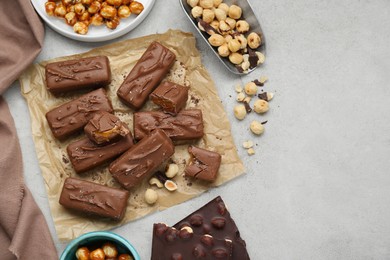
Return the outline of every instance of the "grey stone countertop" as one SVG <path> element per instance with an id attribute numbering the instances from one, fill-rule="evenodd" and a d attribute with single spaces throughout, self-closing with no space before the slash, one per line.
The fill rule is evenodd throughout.
<path id="1" fill-rule="evenodd" d="M 221 194 L 246 241 L 251 259 L 390 259 L 390 32 L 390 2 L 386 0 L 354 1 L 302 1 L 266 1 L 252 0 L 252 4 L 259 19 L 267 39 L 267 53 L 265 65 L 248 76 L 240 77 L 231 74 L 226 70 L 201 39 L 182 11 L 178 1 L 157 1 L 149 16 L 133 31 L 115 41 L 156 33 L 162 33 L 171 28 L 194 33 L 197 38 L 197 46 L 202 54 L 202 62 L 212 76 L 230 120 L 234 139 L 247 170 L 245 175 L 187 202 L 127 224 L 113 231 L 125 237 L 133 243 L 143 259 L 150 259 L 151 251 L 152 225 L 156 222 L 175 223 L 216 196 Z M 66 245 L 59 242 L 55 233 L 48 205 L 46 192 L 33 145 L 28 108 L 17 83 L 4 94 L 14 117 L 23 152 L 25 180 L 46 218 L 60 254 Z M 235 119 L 232 111 L 236 103 L 234 86 L 257 78 L 264 74 L 270 78 L 265 89 L 276 94 L 270 105 L 271 109 L 263 118 L 268 121 L 264 135 L 256 137 L 249 132 L 249 124 L 258 115 L 250 114 L 242 123 Z M 68 39 L 47 28 L 43 49 L 36 61 L 84 52 L 107 43 L 83 43 Z M 248 156 L 241 144 L 249 138 L 256 143 L 256 155 Z"/>

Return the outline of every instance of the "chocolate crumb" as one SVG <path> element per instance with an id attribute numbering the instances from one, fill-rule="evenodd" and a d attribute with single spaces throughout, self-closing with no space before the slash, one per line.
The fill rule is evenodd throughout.
<path id="1" fill-rule="evenodd" d="M 60 177 L 61 178 L 63 178 L 63 174 L 61 172 Z"/>
<path id="2" fill-rule="evenodd" d="M 253 110 L 252 109 L 248 103 L 244 101 L 243 103 L 245 107 L 247 113 L 249 113 Z"/>
<path id="3" fill-rule="evenodd" d="M 268 101 L 268 99 L 267 92 L 262 92 L 264 93 L 259 93 L 258 96 L 259 99 L 263 100 Z"/>
<path id="4" fill-rule="evenodd" d="M 261 82 L 257 79 L 256 78 L 253 82 L 258 86 L 262 87 L 263 85 L 264 87 L 264 83 Z"/>
<path id="5" fill-rule="evenodd" d="M 69 163 L 69 160 L 64 156 L 66 155 L 63 155 L 62 160 L 65 164 Z"/>
<path id="6" fill-rule="evenodd" d="M 199 101 L 200 101 L 199 98 L 197 98 L 192 95 L 191 95 L 190 99 L 192 100 L 190 101 L 196 105 L 198 105 Z"/>
<path id="7" fill-rule="evenodd" d="M 160 171 L 159 171 L 154 174 L 157 179 L 163 184 L 169 179 L 165 176 L 165 174 Z"/>
<path id="8" fill-rule="evenodd" d="M 261 122 L 262 126 L 263 125 L 267 124 L 268 120 L 266 121 Z"/>

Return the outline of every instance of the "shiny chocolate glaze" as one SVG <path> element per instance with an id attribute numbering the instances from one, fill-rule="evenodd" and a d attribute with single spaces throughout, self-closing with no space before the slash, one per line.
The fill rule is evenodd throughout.
<path id="1" fill-rule="evenodd" d="M 185 175 L 194 178 L 212 182 L 217 178 L 218 172 L 221 162 L 221 154 L 207 150 L 193 146 L 188 147 L 188 151 L 191 155 L 191 159 L 189 164 L 185 169 Z"/>
<path id="2" fill-rule="evenodd" d="M 177 115 L 178 112 L 185 107 L 188 97 L 188 92 L 189 88 L 178 84 L 167 81 L 164 81 L 154 90 L 150 96 L 151 100 L 157 105 L 161 107 L 165 113 L 168 113 L 172 115 Z"/>

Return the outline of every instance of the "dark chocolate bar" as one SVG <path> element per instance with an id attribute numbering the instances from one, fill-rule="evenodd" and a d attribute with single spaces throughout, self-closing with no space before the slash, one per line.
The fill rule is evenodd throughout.
<path id="1" fill-rule="evenodd" d="M 154 90 L 150 96 L 151 100 L 157 105 L 158 105 L 162 108 L 164 112 L 173 115 L 177 115 L 178 112 L 185 107 L 188 97 L 188 87 L 182 86 L 178 84 L 167 81 L 164 81 Z"/>
<path id="2" fill-rule="evenodd" d="M 138 185 L 142 180 L 149 177 L 160 165 L 174 154 L 174 147 L 170 138 L 166 135 L 164 131 L 157 129 L 132 147 L 119 158 L 110 164 L 109 170 L 115 180 L 116 179 L 124 188 L 129 189 Z"/>
<path id="3" fill-rule="evenodd" d="M 188 151 L 191 155 L 190 163 L 186 166 L 185 171 L 185 175 L 191 177 L 207 181 L 214 181 L 217 177 L 218 172 L 221 162 L 221 154 L 204 149 L 193 146 L 189 146 Z"/>
<path id="4" fill-rule="evenodd" d="M 180 230 L 167 226 L 164 224 L 160 223 L 158 224 L 154 224 L 153 231 L 152 251 L 151 260 L 161 260 L 170 259 L 176 260 L 197 259 L 212 260 L 219 259 L 227 260 L 232 259 L 232 240 L 216 239 L 209 235 L 199 235 L 193 234 L 191 228 L 184 228 Z"/>
<path id="5" fill-rule="evenodd" d="M 103 164 L 119 156 L 133 146 L 134 142 L 130 131 L 126 136 L 114 142 L 104 145 L 98 145 L 92 141 L 88 138 L 84 138 L 80 140 L 74 142 L 68 145 L 67 150 L 68 155 L 74 169 L 77 173 L 81 173 L 87 171 Z"/>
<path id="6" fill-rule="evenodd" d="M 140 59 L 136 64 L 118 90 L 117 94 L 121 101 L 122 101 L 130 107 L 136 110 L 140 109 L 148 99 L 150 94 L 166 75 L 172 66 L 176 58 L 175 54 L 158 42 L 153 42 L 147 49 Z"/>
<path id="7" fill-rule="evenodd" d="M 96 112 L 93 117 L 87 124 L 84 128 L 84 131 L 87 137 L 92 141 L 98 144 L 102 144 L 109 143 L 127 135 L 130 132 L 126 124 L 122 122 L 119 118 L 112 114 L 104 111 Z"/>
<path id="8" fill-rule="evenodd" d="M 79 211 L 91 215 L 95 215 L 103 217 L 107 217 L 115 220 L 119 220 L 123 219 L 126 209 L 129 196 L 129 192 L 125 190 L 113 188 L 95 183 L 74 178 L 66 178 L 59 201 L 60 204 L 67 208 Z"/>
<path id="9" fill-rule="evenodd" d="M 147 111 L 137 112 L 133 114 L 134 118 L 133 122 L 134 126 L 134 136 L 137 141 L 147 136 L 152 131 L 156 129 L 162 129 L 174 141 L 182 141 L 195 140 L 204 136 L 204 129 L 202 111 L 198 109 L 181 110 L 176 116 L 169 115 L 161 111 Z"/>
<path id="10" fill-rule="evenodd" d="M 214 199 L 182 220 L 173 226 L 180 231 L 182 228 L 187 226 L 192 228 L 194 234 L 199 235 L 203 235 L 207 234 L 217 239 L 230 239 L 233 244 L 233 255 L 232 259 L 246 260 L 250 259 L 246 247 L 245 241 L 240 237 L 240 233 L 235 223 L 220 196 L 219 196 Z"/>
<path id="11" fill-rule="evenodd" d="M 104 111 L 111 112 L 113 111 L 111 103 L 106 94 L 106 91 L 101 88 L 86 94 L 78 98 L 53 109 L 46 113 L 46 118 L 54 136 L 59 139 L 62 140 L 71 135 L 77 132 L 83 128 L 93 116 L 97 111 Z"/>
<path id="12" fill-rule="evenodd" d="M 88 88 L 98 88 L 107 86 L 111 81 L 111 73 L 109 61 L 106 56 L 96 56 L 92 57 L 56 62 L 47 64 L 45 68 L 46 80 L 46 86 L 48 90 L 54 94 L 56 94 Z"/>

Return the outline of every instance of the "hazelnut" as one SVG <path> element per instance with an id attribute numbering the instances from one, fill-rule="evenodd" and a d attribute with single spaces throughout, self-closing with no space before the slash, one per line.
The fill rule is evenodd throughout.
<path id="1" fill-rule="evenodd" d="M 236 105 L 234 108 L 234 113 L 235 117 L 239 120 L 243 120 L 245 117 L 247 113 L 244 105 Z"/>
<path id="2" fill-rule="evenodd" d="M 224 0 L 213 0 L 214 6 L 214 7 L 218 7 L 223 1 Z"/>
<path id="3" fill-rule="evenodd" d="M 250 66 L 250 62 L 248 61 L 243 61 L 241 65 L 241 67 L 244 72 L 248 70 Z"/>
<path id="4" fill-rule="evenodd" d="M 244 33 L 248 32 L 250 27 L 248 22 L 244 21 L 246 20 L 241 20 L 236 23 L 236 28 L 239 33 Z"/>
<path id="5" fill-rule="evenodd" d="M 202 17 L 203 21 L 204 21 L 209 24 L 214 20 L 215 16 L 214 12 L 212 10 L 208 9 L 203 9 L 203 12 Z"/>
<path id="6" fill-rule="evenodd" d="M 165 188 L 169 191 L 174 191 L 178 189 L 176 188 L 178 188 L 176 183 L 170 180 L 167 180 L 164 184 Z"/>
<path id="7" fill-rule="evenodd" d="M 122 6 L 122 0 L 106 0 L 107 3 L 112 6 L 119 7 L 121 4 Z"/>
<path id="8" fill-rule="evenodd" d="M 229 56 L 230 63 L 231 61 L 232 63 L 237 65 L 241 64 L 243 60 L 243 56 L 239 53 L 235 52 L 236 53 L 231 53 Z"/>
<path id="9" fill-rule="evenodd" d="M 144 9 L 144 7 L 142 3 L 136 1 L 132 1 L 129 6 L 131 13 L 136 14 L 134 15 L 139 15 Z"/>
<path id="10" fill-rule="evenodd" d="M 103 24 L 104 20 L 104 18 L 98 13 L 97 13 L 92 16 L 90 21 L 92 25 L 99 26 Z"/>
<path id="11" fill-rule="evenodd" d="M 191 13 L 194 18 L 197 18 L 202 16 L 203 12 L 203 8 L 199 6 L 196 6 L 192 8 Z"/>
<path id="12" fill-rule="evenodd" d="M 89 249 L 86 247 L 80 247 L 82 248 L 78 248 L 75 254 L 77 259 L 80 260 L 89 260 Z"/>
<path id="13" fill-rule="evenodd" d="M 264 63 L 265 59 L 265 58 L 264 54 L 260 52 L 256 52 L 256 54 L 258 57 L 258 59 L 257 64 L 261 64 Z"/>
<path id="14" fill-rule="evenodd" d="M 99 12 L 99 11 L 101 8 L 101 3 L 98 1 L 94 1 L 94 3 L 93 1 L 89 7 L 88 6 L 88 11 L 90 14 L 94 14 L 98 12 Z"/>
<path id="15" fill-rule="evenodd" d="M 87 22 L 87 25 L 89 25 L 90 15 L 88 11 L 85 11 L 84 13 L 78 16 L 78 20 L 80 21 Z"/>
<path id="16" fill-rule="evenodd" d="M 166 177 L 171 178 L 175 177 L 177 174 L 179 170 L 179 168 L 177 164 L 173 163 L 172 163 L 170 164 L 169 164 L 165 173 Z"/>
<path id="17" fill-rule="evenodd" d="M 66 14 L 64 18 L 65 18 L 66 23 L 71 26 L 72 26 L 77 22 L 77 18 L 75 13 L 74 12 L 70 12 Z"/>
<path id="18" fill-rule="evenodd" d="M 210 25 L 212 27 L 216 30 L 218 30 L 219 26 L 219 21 L 217 20 L 215 20 L 211 22 Z"/>
<path id="19" fill-rule="evenodd" d="M 224 35 L 224 36 L 226 43 L 233 39 L 234 38 L 230 35 Z"/>
<path id="20" fill-rule="evenodd" d="M 225 43 L 225 39 L 222 35 L 216 34 L 212 35 L 208 38 L 209 43 L 213 46 L 216 47 L 218 47 Z"/>
<path id="21" fill-rule="evenodd" d="M 241 45 L 237 39 L 233 39 L 228 42 L 228 47 L 231 52 L 236 52 L 240 49 Z"/>
<path id="22" fill-rule="evenodd" d="M 108 5 L 103 7 L 102 7 L 100 11 L 101 16 L 107 19 L 112 19 L 117 16 L 117 11 L 115 7 Z"/>
<path id="23" fill-rule="evenodd" d="M 104 252 L 106 257 L 113 258 L 115 258 L 118 254 L 117 247 L 116 249 L 115 245 L 109 242 L 108 242 L 104 244 L 103 244 L 102 248 Z"/>
<path id="24" fill-rule="evenodd" d="M 81 22 L 76 22 L 73 27 L 74 31 L 79 34 L 84 35 L 88 32 L 88 27 L 85 23 Z"/>
<path id="25" fill-rule="evenodd" d="M 254 155 L 255 154 L 255 150 L 253 148 L 249 148 L 247 151 L 248 155 Z"/>
<path id="26" fill-rule="evenodd" d="M 202 8 L 206 8 L 210 9 L 214 7 L 214 1 L 212 0 L 200 0 L 199 3 L 199 4 Z"/>
<path id="27" fill-rule="evenodd" d="M 273 93 L 269 92 L 267 92 L 267 100 L 269 101 L 273 99 L 274 95 Z"/>
<path id="28" fill-rule="evenodd" d="M 249 96 L 248 96 L 244 98 L 243 102 L 247 103 L 248 104 L 249 104 L 252 98 Z"/>
<path id="29" fill-rule="evenodd" d="M 188 226 L 185 226 L 181 228 L 181 230 L 185 230 L 189 233 L 193 233 L 193 229 L 192 228 Z"/>
<path id="30" fill-rule="evenodd" d="M 154 185 L 155 185 L 159 188 L 162 188 L 163 186 L 163 185 L 156 177 L 152 177 L 149 181 L 149 184 L 153 186 Z"/>
<path id="31" fill-rule="evenodd" d="M 113 19 L 106 21 L 106 24 L 107 28 L 112 29 L 116 29 L 119 24 L 120 24 L 120 20 L 118 16 L 114 17 Z"/>
<path id="32" fill-rule="evenodd" d="M 227 17 L 225 21 L 230 27 L 232 30 L 235 29 L 236 25 L 236 20 L 229 17 Z"/>
<path id="33" fill-rule="evenodd" d="M 229 8 L 228 15 L 230 18 L 236 19 L 236 20 L 240 18 L 242 14 L 242 10 L 239 6 L 235 5 L 231 5 Z"/>
<path id="34" fill-rule="evenodd" d="M 215 31 L 209 28 L 207 28 L 207 31 L 206 30 L 206 28 L 204 28 L 202 23 L 199 21 L 198 24 L 198 28 L 202 31 L 206 31 L 209 35 L 212 35 L 216 33 Z"/>
<path id="35" fill-rule="evenodd" d="M 240 49 L 245 49 L 247 46 L 247 41 L 246 37 L 242 34 L 241 34 L 237 36 L 235 36 L 235 40 L 236 39 L 239 41 L 240 45 Z"/>
<path id="36" fill-rule="evenodd" d="M 99 248 L 95 250 L 91 252 L 90 252 L 89 256 L 90 260 L 103 260 L 105 259 L 105 255 L 104 251 L 100 248 Z"/>
<path id="37" fill-rule="evenodd" d="M 158 198 L 158 196 L 157 192 L 152 189 L 147 189 L 145 192 L 144 198 L 147 203 L 151 205 L 157 202 Z"/>
<path id="38" fill-rule="evenodd" d="M 237 101 L 240 102 L 244 101 L 245 97 L 245 94 L 241 92 L 239 93 L 238 94 L 236 98 Z"/>
<path id="39" fill-rule="evenodd" d="M 226 44 L 225 42 L 224 44 L 218 47 L 218 52 L 220 56 L 224 57 L 228 57 L 230 53 L 228 46 L 227 42 Z"/>
<path id="40" fill-rule="evenodd" d="M 254 111 L 257 113 L 261 114 L 265 113 L 269 110 L 269 106 L 267 101 L 260 99 L 259 99 L 255 101 L 254 106 Z"/>
<path id="41" fill-rule="evenodd" d="M 253 142 L 249 140 L 248 140 L 244 142 L 243 143 L 243 147 L 246 149 L 252 148 L 253 146 Z"/>
<path id="42" fill-rule="evenodd" d="M 187 0 L 187 4 L 191 6 L 192 8 L 198 5 L 199 1 L 200 0 Z"/>
<path id="43" fill-rule="evenodd" d="M 54 11 L 56 8 L 56 3 L 54 2 L 46 2 L 45 5 L 45 9 L 46 13 L 50 16 L 53 16 L 54 15 Z"/>
<path id="44" fill-rule="evenodd" d="M 262 76 L 259 78 L 259 82 L 262 84 L 263 84 L 268 81 L 268 77 L 264 76 Z"/>
<path id="45" fill-rule="evenodd" d="M 227 14 L 229 10 L 229 6 L 225 3 L 221 3 L 218 7 L 218 9 L 221 9 L 224 10 Z"/>
<path id="46" fill-rule="evenodd" d="M 222 33 L 225 33 L 230 31 L 231 30 L 229 25 L 224 21 L 220 21 L 219 24 L 219 28 Z"/>
<path id="47" fill-rule="evenodd" d="M 238 83 L 235 87 L 235 91 L 238 93 L 241 93 L 243 90 L 242 86 L 239 84 Z"/>
<path id="48" fill-rule="evenodd" d="M 60 4 L 56 6 L 54 10 L 54 15 L 58 17 L 64 17 L 66 14 L 66 9 L 64 5 L 62 4 Z"/>
<path id="49" fill-rule="evenodd" d="M 119 254 L 118 260 L 134 260 L 134 258 L 128 254 L 121 254 L 120 256 Z"/>
<path id="50" fill-rule="evenodd" d="M 254 49 L 258 48 L 261 44 L 261 39 L 259 35 L 257 33 L 253 32 L 249 34 L 247 38 L 248 44 L 250 48 Z"/>
<path id="51" fill-rule="evenodd" d="M 256 94 L 258 89 L 258 88 L 254 82 L 249 82 L 245 85 L 244 90 L 245 88 L 245 93 L 248 95 L 252 96 Z"/>
<path id="52" fill-rule="evenodd" d="M 131 14 L 130 8 L 128 6 L 124 5 L 123 5 L 119 7 L 118 10 L 118 16 L 121 18 L 126 18 L 130 16 Z"/>
<path id="53" fill-rule="evenodd" d="M 265 129 L 263 125 L 258 121 L 252 121 L 252 123 L 250 125 L 250 129 L 254 134 L 259 135 L 263 134 Z"/>
<path id="54" fill-rule="evenodd" d="M 216 10 L 215 8 L 215 16 L 218 21 L 225 21 L 227 17 L 227 13 L 222 9 L 217 8 Z"/>

